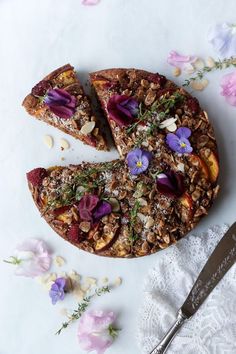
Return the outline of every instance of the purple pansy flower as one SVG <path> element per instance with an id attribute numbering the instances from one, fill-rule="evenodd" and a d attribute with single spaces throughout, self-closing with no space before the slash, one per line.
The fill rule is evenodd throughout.
<path id="1" fill-rule="evenodd" d="M 49 295 L 52 301 L 52 303 L 53 305 L 57 303 L 57 301 L 62 300 L 64 300 L 65 295 L 66 279 L 64 278 L 57 278 L 53 284 L 52 285 L 50 290 Z"/>
<path id="2" fill-rule="evenodd" d="M 52 112 L 59 117 L 64 119 L 68 119 L 72 117 L 74 115 L 75 111 L 76 103 L 76 97 L 70 94 L 66 91 L 62 89 L 54 88 L 56 89 L 49 89 L 46 94 L 43 100 L 44 103 L 48 106 L 51 111 Z"/>
<path id="3" fill-rule="evenodd" d="M 148 151 L 143 150 L 139 148 L 137 148 L 132 151 L 129 152 L 127 156 L 127 162 L 130 169 L 131 174 L 136 175 L 140 174 L 147 170 L 151 159 L 152 157 L 152 153 Z"/>
<path id="4" fill-rule="evenodd" d="M 102 217 L 111 213 L 112 209 L 111 204 L 105 201 L 99 201 L 99 199 L 97 195 L 84 195 L 81 199 L 78 206 L 80 217 L 83 221 L 84 220 L 95 222 L 102 218 Z"/>
<path id="5" fill-rule="evenodd" d="M 168 171 L 163 173 L 161 173 L 157 175 L 156 184 L 157 190 L 162 194 L 168 197 L 173 198 L 180 197 L 185 191 L 183 174 L 177 173 L 171 170 Z"/>
<path id="6" fill-rule="evenodd" d="M 216 24 L 215 26 L 211 27 L 209 32 L 208 35 L 208 40 L 212 45 L 216 52 L 223 58 L 234 56 L 236 55 L 236 25 L 234 24 L 220 23 L 222 24 Z"/>
<path id="7" fill-rule="evenodd" d="M 179 127 L 175 133 L 168 133 L 166 138 L 166 142 L 169 147 L 174 151 L 180 153 L 191 153 L 193 149 L 192 148 L 190 143 L 188 139 L 191 135 L 191 131 L 189 128 L 185 127 Z"/>
<path id="8" fill-rule="evenodd" d="M 111 204 L 105 201 L 100 201 L 95 209 L 93 213 L 93 216 L 94 220 L 98 220 L 102 218 L 102 217 L 111 213 L 112 211 L 112 209 Z"/>
<path id="9" fill-rule="evenodd" d="M 133 121 L 134 117 L 136 117 L 138 113 L 138 102 L 132 97 L 131 97 L 124 95 L 113 95 L 109 100 L 107 105 L 107 109 L 110 119 L 114 120 L 118 125 L 122 127 L 127 126 Z"/>

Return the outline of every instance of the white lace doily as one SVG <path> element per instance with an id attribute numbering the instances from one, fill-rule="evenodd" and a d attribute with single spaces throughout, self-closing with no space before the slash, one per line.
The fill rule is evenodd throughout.
<path id="1" fill-rule="evenodd" d="M 141 309 L 139 313 L 138 326 L 138 340 L 142 353 L 149 353 L 160 340 L 176 319 L 176 313 L 181 306 L 192 287 L 199 273 L 218 242 L 222 238 L 228 227 L 215 226 L 206 232 L 198 236 L 191 235 L 181 241 L 174 246 L 159 254 L 156 266 L 150 270 L 145 283 L 144 294 L 144 301 Z M 234 265 L 227 273 L 221 281 L 208 297 L 203 304 L 192 318 L 184 324 L 182 328 L 174 339 L 166 354 L 236 354 L 236 266 Z"/>

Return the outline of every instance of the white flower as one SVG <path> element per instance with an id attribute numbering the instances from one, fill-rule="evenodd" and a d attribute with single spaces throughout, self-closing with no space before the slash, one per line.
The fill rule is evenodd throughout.
<path id="1" fill-rule="evenodd" d="M 234 56 L 236 55 L 236 25 L 224 23 L 220 24 L 217 24 L 214 26 L 210 28 L 208 35 L 208 40 L 212 45 L 215 51 L 223 58 Z"/>

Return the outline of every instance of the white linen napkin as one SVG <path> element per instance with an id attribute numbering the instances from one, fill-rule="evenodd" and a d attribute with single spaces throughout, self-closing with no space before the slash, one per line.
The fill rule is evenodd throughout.
<path id="1" fill-rule="evenodd" d="M 144 301 L 139 312 L 138 325 L 138 342 L 142 353 L 149 353 L 155 346 L 174 322 L 176 318 L 176 314 L 186 298 L 202 268 L 210 255 L 219 241 L 229 228 L 225 225 L 223 226 L 214 226 L 201 235 L 191 235 L 183 239 L 173 246 L 161 253 L 154 268 L 150 270 L 144 286 Z M 236 354 L 236 266 L 234 265 L 228 272 L 208 297 L 194 316 L 187 322 L 183 326 L 168 349 L 167 354 Z"/>

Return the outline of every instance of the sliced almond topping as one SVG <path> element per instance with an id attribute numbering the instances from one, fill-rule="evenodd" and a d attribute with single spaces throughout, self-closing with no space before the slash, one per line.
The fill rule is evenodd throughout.
<path id="1" fill-rule="evenodd" d="M 110 203 L 112 207 L 112 211 L 114 212 L 118 212 L 120 210 L 120 206 L 119 201 L 115 198 L 111 197 L 113 198 L 111 198 L 107 201 Z"/>
<path id="2" fill-rule="evenodd" d="M 65 262 L 64 258 L 60 256 L 56 256 L 54 259 L 54 262 L 56 266 L 60 267 L 64 265 L 65 263 Z"/>
<path id="3" fill-rule="evenodd" d="M 183 163 L 179 163 L 177 166 L 177 169 L 182 172 L 186 171 L 185 170 L 185 165 Z"/>
<path id="4" fill-rule="evenodd" d="M 177 125 L 174 123 L 172 124 L 166 128 L 169 132 L 175 132 L 177 129 Z"/>
<path id="5" fill-rule="evenodd" d="M 147 219 L 147 221 L 145 225 L 146 228 L 151 228 L 154 224 L 155 221 L 154 220 L 150 215 Z"/>
<path id="6" fill-rule="evenodd" d="M 175 67 L 172 71 L 173 76 L 178 77 L 181 73 L 181 69 L 179 67 Z"/>
<path id="7" fill-rule="evenodd" d="M 63 150 L 69 149 L 70 147 L 70 145 L 68 141 L 63 138 L 61 139 L 60 140 L 60 145 Z"/>
<path id="8" fill-rule="evenodd" d="M 160 123 L 159 128 L 162 129 L 166 128 L 167 127 L 172 125 L 177 119 L 178 118 L 172 118 L 174 117 L 170 118 L 169 118 Z"/>
<path id="9" fill-rule="evenodd" d="M 207 120 L 208 122 L 209 120 L 208 113 L 205 111 L 204 110 L 204 114 Z"/>
<path id="10" fill-rule="evenodd" d="M 92 132 L 94 128 L 96 123 L 93 121 L 89 122 L 88 122 L 84 124 L 80 130 L 80 131 L 83 135 L 87 135 Z"/>
<path id="11" fill-rule="evenodd" d="M 145 222 L 147 217 L 143 214 L 141 213 L 137 213 L 137 217 L 143 222 Z"/>
<path id="12" fill-rule="evenodd" d="M 138 198 L 138 203 L 139 201 L 140 206 L 147 206 L 148 205 L 147 201 L 143 198 Z"/>
<path id="13" fill-rule="evenodd" d="M 50 149 L 53 147 L 54 143 L 52 136 L 48 135 L 45 135 L 43 141 L 44 139 L 44 144 Z"/>

